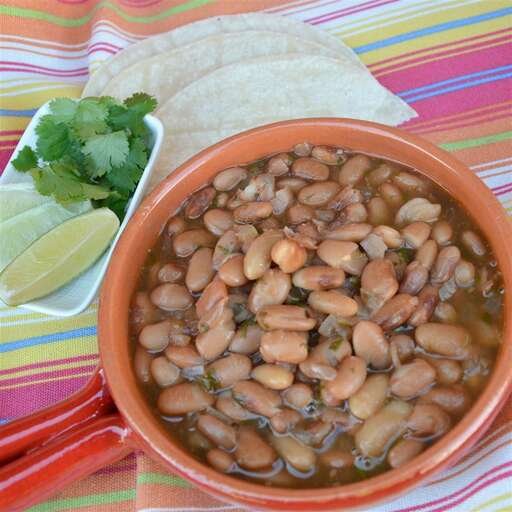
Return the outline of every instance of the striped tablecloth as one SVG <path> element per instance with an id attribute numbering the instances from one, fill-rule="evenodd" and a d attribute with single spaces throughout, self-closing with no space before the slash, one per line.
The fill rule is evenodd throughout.
<path id="1" fill-rule="evenodd" d="M 302 0 L 287 2 L 276 0 L 58 0 L 7 0 L 0 4 L 1 91 L 0 168 L 5 164 L 34 111 L 47 99 L 57 96 L 78 96 L 89 72 L 120 49 L 141 38 L 198 19 L 217 14 L 257 10 L 265 10 L 309 22 L 345 40 L 371 69 L 377 79 L 412 105 L 420 116 L 404 127 L 431 140 L 465 162 L 490 187 L 508 210 L 512 210 L 512 0 Z M 96 325 L 96 304 L 81 315 L 67 319 L 57 319 L 15 308 L 0 308 L 0 420 L 4 423 L 66 397 L 82 386 L 97 364 Z M 374 508 L 375 512 L 512 511 L 512 406 L 510 402 L 476 448 L 467 458 L 425 486 L 392 503 Z M 35 512 L 68 510 L 101 512 L 145 510 L 170 511 L 235 510 L 190 487 L 185 481 L 166 472 L 142 454 L 135 454 L 74 485 L 48 502 L 29 509 Z"/>

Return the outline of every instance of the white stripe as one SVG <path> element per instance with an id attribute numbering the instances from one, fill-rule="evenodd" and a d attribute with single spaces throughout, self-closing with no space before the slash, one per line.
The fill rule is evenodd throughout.
<path id="1" fill-rule="evenodd" d="M 175 507 L 165 508 L 149 508 L 139 509 L 139 512 L 187 512 L 210 511 L 218 511 L 238 509 L 242 508 L 237 506 L 231 505 L 222 505 L 224 506 L 204 507 L 184 507 L 186 508 L 180 507 L 179 509 Z"/>
<path id="2" fill-rule="evenodd" d="M 485 162 L 481 164 L 471 166 L 470 168 L 472 169 L 476 169 L 489 166 L 495 164 L 500 164 L 506 162 L 510 162 L 512 159 L 512 157 L 508 157 L 504 159 L 494 160 L 496 161 Z"/>

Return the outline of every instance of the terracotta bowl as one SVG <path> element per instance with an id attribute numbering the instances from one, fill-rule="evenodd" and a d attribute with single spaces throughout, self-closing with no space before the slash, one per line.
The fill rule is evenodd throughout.
<path id="1" fill-rule="evenodd" d="M 67 429 L 67 434 L 0 470 L 0 481 L 21 471 L 26 478 L 18 477 L 0 495 L 0 504 L 20 504 L 11 496 L 21 491 L 30 494 L 36 485 L 39 500 L 55 490 L 55 481 L 44 488 L 42 471 L 33 469 L 34 465 L 60 476 L 59 487 L 137 448 L 170 470 L 179 474 L 203 490 L 223 500 L 259 509 L 298 510 L 368 509 L 373 504 L 391 499 L 409 490 L 453 463 L 471 448 L 490 425 L 512 388 L 512 243 L 512 229 L 505 212 L 488 188 L 465 166 L 447 153 L 421 139 L 400 130 L 372 123 L 345 119 L 310 119 L 283 122 L 255 129 L 227 139 L 207 149 L 188 161 L 157 187 L 143 203 L 131 220 L 116 247 L 102 290 L 99 314 L 99 341 L 102 366 L 117 413 L 102 390 L 104 373 L 98 372 L 86 390 L 61 406 L 15 427 L 22 433 L 31 426 L 31 435 L 15 435 L 15 429 L 10 429 L 11 443 L 5 442 L 6 430 L 0 429 L 0 459 L 14 458 L 26 450 L 40 445 L 51 432 Z M 469 412 L 446 436 L 405 466 L 361 482 L 323 489 L 293 489 L 269 488 L 221 474 L 197 461 L 172 439 L 153 415 L 137 385 L 130 360 L 128 321 L 130 299 L 136 287 L 140 269 L 170 216 L 191 193 L 211 180 L 220 171 L 230 166 L 254 160 L 269 154 L 287 150 L 302 141 L 318 144 L 339 146 L 400 162 L 417 169 L 449 192 L 471 216 L 489 241 L 502 271 L 506 289 L 504 336 L 493 373 L 484 391 Z M 64 448 L 68 451 L 58 459 L 49 462 L 50 456 Z M 91 422 L 90 415 L 102 415 L 109 410 L 111 415 Z M 44 429 L 34 427 L 46 421 Z M 26 498 L 24 504 L 36 501 Z"/>

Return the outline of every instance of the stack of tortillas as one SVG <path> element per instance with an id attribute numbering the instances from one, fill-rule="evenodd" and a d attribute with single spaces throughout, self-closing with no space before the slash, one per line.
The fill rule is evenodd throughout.
<path id="1" fill-rule="evenodd" d="M 253 13 L 205 19 L 144 40 L 128 47 L 107 61 L 92 75 L 83 92 L 83 96 L 109 95 L 122 99 L 140 90 L 154 95 L 158 101 L 157 115 L 165 125 L 165 142 L 153 176 L 153 186 L 194 154 L 226 137 L 251 128 L 280 120 L 313 117 L 349 117 L 396 125 L 416 116 L 415 111 L 377 82 L 351 49 L 340 40 L 316 28 L 292 19 L 260 13 Z"/>

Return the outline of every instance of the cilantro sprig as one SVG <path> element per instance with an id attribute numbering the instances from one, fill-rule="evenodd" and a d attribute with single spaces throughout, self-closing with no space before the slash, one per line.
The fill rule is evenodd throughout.
<path id="1" fill-rule="evenodd" d="M 36 128 L 37 139 L 35 150 L 26 145 L 12 162 L 17 171 L 30 173 L 40 194 L 50 196 L 62 204 L 88 200 L 92 200 L 95 206 L 108 206 L 122 219 L 128 202 L 140 179 L 149 157 L 149 133 L 142 118 L 156 108 L 156 99 L 144 93 L 136 93 L 122 102 L 108 96 L 83 98 L 79 102 L 68 98 L 56 98 L 49 104 L 50 113 L 41 118 Z"/>

